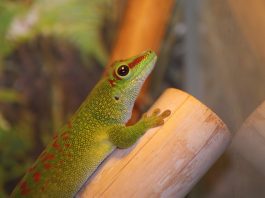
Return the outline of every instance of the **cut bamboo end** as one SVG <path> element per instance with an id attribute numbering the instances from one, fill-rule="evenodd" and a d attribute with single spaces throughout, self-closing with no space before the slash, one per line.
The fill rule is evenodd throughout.
<path id="1" fill-rule="evenodd" d="M 264 167 L 265 161 L 264 155 L 265 151 L 265 100 L 246 120 L 242 126 L 233 139 L 231 146 L 234 151 L 238 154 L 239 154 L 245 159 L 254 167 L 259 171 L 265 175 L 265 165 Z"/>
<path id="2" fill-rule="evenodd" d="M 170 109 L 172 113 L 163 126 L 149 130 L 134 146 L 128 149 L 116 149 L 101 165 L 89 180 L 84 188 L 78 195 L 83 198 L 90 197 L 139 197 L 143 198 L 156 197 L 182 197 L 186 195 L 224 151 L 230 140 L 230 133 L 224 123 L 208 108 L 193 97 L 184 92 L 174 89 L 167 89 L 148 112 L 149 114 L 156 108 L 163 110 Z"/>

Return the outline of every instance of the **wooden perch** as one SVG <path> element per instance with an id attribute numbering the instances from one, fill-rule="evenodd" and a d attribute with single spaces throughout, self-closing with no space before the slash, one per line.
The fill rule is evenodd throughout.
<path id="1" fill-rule="evenodd" d="M 163 126 L 155 128 L 150 130 L 138 141 L 134 147 L 127 149 L 116 149 L 102 164 L 89 180 L 84 188 L 78 195 L 83 198 L 88 197 L 139 197 L 143 198 L 156 197 L 181 197 L 185 196 L 224 151 L 230 140 L 230 134 L 224 123 L 208 108 L 193 97 L 181 91 L 174 89 L 168 89 L 164 93 L 157 101 L 149 111 L 150 114 L 154 108 L 169 109 L 173 112 Z"/>
<path id="2" fill-rule="evenodd" d="M 264 167 L 265 161 L 264 155 L 265 151 L 265 100 L 247 119 L 244 123 L 239 131 L 238 131 L 233 139 L 232 146 L 231 144 L 232 149 L 234 149 L 237 154 L 239 154 L 245 159 L 253 166 L 259 171 L 265 175 L 265 165 Z"/>

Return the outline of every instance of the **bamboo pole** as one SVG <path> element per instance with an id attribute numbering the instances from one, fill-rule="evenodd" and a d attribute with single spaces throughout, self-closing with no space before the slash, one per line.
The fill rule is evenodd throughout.
<path id="1" fill-rule="evenodd" d="M 231 145 L 232 149 L 238 154 L 239 154 L 245 159 L 254 167 L 259 171 L 265 175 L 265 157 L 264 159 L 265 148 L 265 100 L 246 120 L 240 129 L 236 134 Z"/>
<path id="2" fill-rule="evenodd" d="M 225 125 L 211 110 L 194 98 L 186 93 L 175 89 L 167 89 L 148 112 L 151 113 L 155 108 L 159 108 L 163 110 L 170 109 L 172 113 L 163 126 L 149 130 L 134 146 L 128 149 L 116 149 L 89 179 L 84 189 L 80 192 L 79 196 L 83 198 L 88 197 L 139 197 L 143 198 L 156 197 L 181 197 L 185 196 L 224 151 L 230 140 L 230 133 Z"/>
<path id="3" fill-rule="evenodd" d="M 163 38 L 163 36 L 166 30 L 167 24 L 174 6 L 174 0 L 129 0 L 125 13 L 125 15 L 120 28 L 115 45 L 113 49 L 109 62 L 111 63 L 116 60 L 122 59 L 133 56 L 139 53 L 148 49 L 151 49 L 158 52 L 160 46 Z"/>

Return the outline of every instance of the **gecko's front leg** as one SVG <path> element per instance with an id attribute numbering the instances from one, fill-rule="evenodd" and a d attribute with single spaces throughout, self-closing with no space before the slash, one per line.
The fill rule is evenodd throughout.
<path id="1" fill-rule="evenodd" d="M 109 136 L 110 140 L 113 144 L 119 148 L 125 148 L 129 147 L 136 142 L 139 138 L 141 136 L 145 133 L 148 129 L 156 127 L 164 124 L 164 119 L 169 116 L 171 112 L 170 110 L 166 110 L 162 113 L 160 115 L 160 109 L 155 109 L 151 115 L 149 116 L 145 113 L 139 121 L 135 124 L 131 126 L 119 125 L 112 128 L 108 131 Z"/>

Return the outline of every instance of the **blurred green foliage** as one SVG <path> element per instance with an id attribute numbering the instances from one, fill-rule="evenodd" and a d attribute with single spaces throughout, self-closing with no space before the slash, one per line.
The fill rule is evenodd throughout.
<path id="1" fill-rule="evenodd" d="M 32 56 L 29 51 L 20 49 L 23 43 L 37 43 L 31 46 L 38 46 L 38 39 L 45 38 L 42 42 L 46 44 L 47 38 L 51 38 L 55 42 L 46 46 L 51 53 L 46 56 L 43 64 L 46 68 L 41 67 L 40 72 L 47 72 L 48 74 L 41 74 L 43 79 L 52 79 L 52 94 L 47 99 L 51 96 L 52 110 L 47 110 L 49 116 L 50 111 L 55 112 L 65 113 L 65 110 L 58 108 L 63 104 L 58 104 L 61 98 L 60 93 L 64 86 L 57 78 L 54 74 L 56 70 L 56 57 L 52 60 L 47 60 L 53 53 L 53 45 L 67 43 L 65 46 L 71 45 L 80 52 L 81 57 L 92 57 L 101 65 L 105 65 L 107 58 L 107 53 L 100 33 L 104 20 L 103 16 L 105 16 L 109 10 L 105 8 L 111 4 L 111 0 L 63 0 L 51 1 L 47 0 L 23 1 L 0 0 L 0 105 L 0 197 L 5 197 L 12 189 L 24 172 L 26 168 L 33 160 L 31 156 L 36 157 L 34 150 L 39 141 L 36 141 L 36 133 L 41 134 L 42 131 L 49 129 L 52 119 L 48 119 L 39 112 L 39 109 L 45 109 L 45 105 L 41 104 L 37 96 L 34 92 L 26 97 L 17 88 L 25 85 L 21 82 L 11 86 L 9 75 L 14 69 L 7 60 L 17 59 L 16 56 L 21 51 L 26 55 L 25 60 Z M 26 73 L 23 68 L 26 63 L 30 63 L 33 61 L 26 60 L 17 70 L 15 75 L 21 75 Z M 52 134 L 43 133 L 41 139 L 48 139 Z M 37 82 L 33 84 L 28 86 L 41 85 L 42 81 Z M 34 52 L 35 59 L 39 60 L 39 55 Z M 23 110 L 30 105 L 33 110 Z M 8 83 L 1 83 L 4 77 Z M 9 112 L 15 109 L 20 106 L 16 112 Z M 34 71 L 40 66 L 36 65 Z M 30 74 L 25 75 L 33 75 L 29 68 Z M 30 100 L 34 103 L 29 105 Z M 66 54 L 72 52 L 70 49 Z M 29 97 L 37 97 L 35 99 Z"/>
<path id="2" fill-rule="evenodd" d="M 18 102 L 22 100 L 22 96 L 16 91 L 11 89 L 1 89 L 0 92 L 0 102 Z M 1 127 L 1 123 L 0 125 Z"/>
<path id="3" fill-rule="evenodd" d="M 0 42 L 5 44 L 0 50 L 0 54 L 6 54 L 12 50 L 10 41 L 20 41 L 30 40 L 39 35 L 52 36 L 58 39 L 64 39 L 69 41 L 76 45 L 80 52 L 86 55 L 91 54 L 95 56 L 101 63 L 105 63 L 107 59 L 107 54 L 101 39 L 99 32 L 103 22 L 102 17 L 106 10 L 104 5 L 111 2 L 111 0 L 57 0 L 52 3 L 48 0 L 35 0 L 30 7 L 26 7 L 23 3 L 17 3 L 17 1 L 0 1 L 0 17 L 1 21 L 0 26 Z M 14 18 L 15 15 L 16 19 L 12 25 L 10 29 L 10 25 Z M 9 35 L 7 35 L 7 30 L 10 30 Z M 9 42 L 7 39 L 9 36 Z"/>
<path id="4" fill-rule="evenodd" d="M 9 42 L 7 38 L 7 33 L 9 29 L 11 23 L 15 15 L 16 15 L 19 13 L 24 13 L 26 8 L 24 4 L 11 1 L 8 1 L 0 0 L 0 41 L 1 45 L 0 50 L 0 61 L 2 61 L 3 57 L 9 53 L 11 52 L 12 48 L 14 48 L 14 44 Z"/>
<path id="5" fill-rule="evenodd" d="M 57 38 L 55 39 L 64 39 L 69 41 L 76 45 L 80 52 L 86 55 L 91 54 L 104 64 L 107 59 L 107 55 L 99 33 L 101 27 L 103 22 L 102 18 L 103 14 L 106 10 L 104 4 L 111 2 L 108 0 L 59 0 L 51 2 L 50 0 L 36 0 L 26 14 L 20 18 L 21 22 L 23 21 L 24 25 L 28 27 L 20 33 L 15 32 L 11 32 L 11 36 L 13 35 L 17 39 L 31 39 L 36 36 L 41 34 L 47 36 L 52 36 Z"/>
<path id="6" fill-rule="evenodd" d="M 28 127 L 30 126 L 25 123 L 18 125 L 14 127 L 9 128 L 1 116 L 0 121 L 1 125 L 0 130 L 0 183 L 0 197 L 7 196 L 5 191 L 4 186 L 8 184 L 5 183 L 23 174 L 28 166 L 33 162 L 31 158 L 27 157 L 26 158 L 27 154 L 32 146 L 33 141 L 29 138 L 32 138 L 31 131 Z"/>

